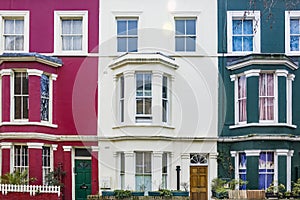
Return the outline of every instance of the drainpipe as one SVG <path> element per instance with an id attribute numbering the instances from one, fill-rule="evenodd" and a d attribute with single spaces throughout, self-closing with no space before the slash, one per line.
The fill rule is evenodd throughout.
<path id="1" fill-rule="evenodd" d="M 180 190 L 180 170 L 181 172 L 180 166 L 176 166 L 177 176 L 177 190 Z"/>

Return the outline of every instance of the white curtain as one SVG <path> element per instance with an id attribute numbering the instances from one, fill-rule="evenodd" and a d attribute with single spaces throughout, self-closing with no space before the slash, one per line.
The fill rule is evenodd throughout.
<path id="1" fill-rule="evenodd" d="M 247 109 L 246 105 L 247 101 L 246 86 L 246 77 L 244 76 L 242 76 L 238 78 L 238 95 L 239 113 L 239 122 L 247 121 Z"/>
<path id="2" fill-rule="evenodd" d="M 261 75 L 260 73 L 259 84 L 259 102 L 260 116 L 260 120 L 274 120 L 274 75 L 270 73 L 262 73 Z"/>

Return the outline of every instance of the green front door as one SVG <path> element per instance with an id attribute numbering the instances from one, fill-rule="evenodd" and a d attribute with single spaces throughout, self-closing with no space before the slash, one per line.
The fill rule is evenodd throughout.
<path id="1" fill-rule="evenodd" d="M 78 200 L 85 200 L 87 199 L 87 195 L 90 195 L 91 193 L 91 160 L 75 160 L 75 199 Z"/>

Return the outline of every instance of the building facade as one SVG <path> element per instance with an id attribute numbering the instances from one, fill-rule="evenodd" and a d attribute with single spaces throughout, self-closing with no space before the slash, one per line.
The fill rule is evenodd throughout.
<path id="1" fill-rule="evenodd" d="M 0 171 L 1 175 L 18 171 L 28 171 L 28 177 L 33 177 L 37 180 L 32 183 L 37 185 L 48 184 L 46 177 L 50 171 L 62 170 L 66 173 L 60 177 L 64 186 L 63 191 L 64 199 L 85 199 L 87 194 L 98 192 L 98 161 L 97 124 L 97 81 L 99 25 L 99 0 L 93 0 L 88 3 L 77 0 L 66 0 L 59 2 L 48 0 L 43 1 L 29 0 L 18 2 L 11 0 L 2 0 L 0 6 L 0 98 L 0 144 L 1 148 Z"/>
<path id="2" fill-rule="evenodd" d="M 180 170 L 180 190 L 185 182 L 189 184 L 189 188 L 192 199 L 208 199 L 210 195 L 210 185 L 211 179 L 217 176 L 217 80 L 218 75 L 217 62 L 217 1 L 192 1 L 188 3 L 181 1 L 151 1 L 105 0 L 100 2 L 100 48 L 98 80 L 99 86 L 99 104 L 98 132 L 100 153 L 99 168 L 100 173 L 99 182 L 101 190 L 112 189 L 126 189 L 146 192 L 160 188 L 177 189 L 177 176 L 176 168 Z"/>
<path id="3" fill-rule="evenodd" d="M 241 188 L 254 189 L 265 189 L 272 183 L 276 185 L 283 183 L 287 190 L 291 190 L 291 182 L 299 179 L 299 120 L 297 100 L 300 94 L 297 88 L 299 84 L 299 44 L 299 13 L 300 5 L 291 7 L 288 2 L 276 1 L 276 4 L 265 5 L 260 1 L 243 1 L 219 0 L 218 5 L 218 42 L 220 86 L 219 91 L 219 125 L 220 135 L 218 145 L 219 158 L 218 177 L 240 179 L 248 181 L 247 186 Z M 255 2 L 254 5 L 248 2 Z"/>

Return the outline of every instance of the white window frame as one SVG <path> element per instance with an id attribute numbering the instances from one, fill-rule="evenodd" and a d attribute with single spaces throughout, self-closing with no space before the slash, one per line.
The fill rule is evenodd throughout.
<path id="1" fill-rule="evenodd" d="M 260 11 L 227 11 L 227 49 L 228 53 L 233 54 L 239 54 L 243 55 L 251 53 L 260 53 L 261 49 L 261 45 L 260 20 Z M 253 28 L 255 29 L 254 33 L 253 42 L 253 51 L 240 51 L 236 52 L 232 50 L 232 35 L 233 37 L 232 28 L 232 20 L 235 19 L 248 19 L 253 20 Z"/>
<path id="2" fill-rule="evenodd" d="M 291 51 L 290 48 L 290 19 L 294 19 L 292 18 L 299 19 L 300 21 L 300 11 L 285 11 L 285 53 L 288 55 L 299 55 L 300 53 L 300 49 L 299 47 L 299 51 Z"/>
<path id="3" fill-rule="evenodd" d="M 29 178 L 29 149 L 27 145 L 21 144 L 15 144 L 13 147 L 13 163 L 12 170 L 13 170 L 12 172 L 16 171 L 16 169 L 21 169 L 22 173 L 25 170 L 27 170 L 28 173 L 27 178 Z M 27 147 L 27 154 L 25 154 L 27 157 L 27 165 L 19 165 L 17 166 L 15 161 L 16 153 L 15 155 L 15 150 L 16 146 L 20 146 L 21 147 L 20 149 L 21 151 L 20 156 L 24 157 L 23 156 L 22 151 L 23 148 Z M 22 161 L 22 157 L 20 161 L 21 163 Z"/>
<path id="4" fill-rule="evenodd" d="M 11 114 L 10 119 L 11 117 L 11 121 L 22 122 L 28 122 L 29 120 L 29 102 L 30 98 L 29 91 L 29 76 L 27 71 L 25 70 L 20 70 L 16 69 L 18 70 L 14 70 L 12 75 L 11 78 L 11 89 L 10 87 L 11 95 L 11 109 L 10 107 L 11 112 L 10 112 Z M 15 77 L 15 73 L 26 73 L 28 78 L 28 96 L 27 94 L 28 100 L 28 118 L 15 119 L 15 95 L 14 91 L 15 83 L 14 79 Z"/>
<path id="5" fill-rule="evenodd" d="M 45 178 L 48 173 L 50 173 L 53 169 L 52 165 L 53 161 L 52 162 L 53 157 L 52 152 L 52 147 L 48 146 L 43 146 L 42 153 L 42 164 L 43 180 L 43 185 L 47 185 L 46 180 Z M 43 160 L 45 155 L 44 152 L 44 147 L 49 148 L 49 166 L 44 166 L 44 162 Z M 46 172 L 47 170 L 47 173 Z"/>
<path id="6" fill-rule="evenodd" d="M 116 29 L 117 31 L 118 29 L 118 21 L 120 20 L 127 21 L 127 26 L 128 24 L 128 21 L 136 21 L 137 23 L 137 34 L 135 35 L 127 35 L 129 34 L 123 35 L 118 35 L 118 32 L 116 31 L 117 39 L 116 44 L 117 44 L 116 48 L 116 52 L 121 53 L 130 52 L 129 50 L 128 52 L 129 46 L 129 44 L 128 39 L 131 38 L 136 38 L 137 40 L 137 42 L 136 51 L 131 51 L 134 52 L 138 52 L 139 50 L 139 43 L 138 39 L 139 41 L 139 35 L 138 37 L 139 33 L 138 29 L 139 23 L 139 18 L 137 17 L 116 17 Z M 126 51 L 118 51 L 118 39 L 121 38 L 126 38 L 127 40 L 127 42 Z M 128 32 L 128 25 L 126 31 L 127 30 Z"/>
<path id="7" fill-rule="evenodd" d="M 124 109 L 125 105 L 125 79 L 123 74 L 121 74 L 118 79 L 119 81 L 119 90 L 118 94 L 119 100 L 118 99 L 119 103 L 119 119 L 120 123 L 124 123 L 125 117 L 125 107 Z M 123 92 L 123 97 L 122 98 L 122 94 Z M 123 82 L 121 81 L 122 79 L 123 81 Z M 123 83 L 123 87 L 122 85 Z M 123 88 L 123 91 L 122 90 Z"/>
<path id="8" fill-rule="evenodd" d="M 169 90 L 170 88 L 170 77 L 168 75 L 164 74 L 162 77 L 162 123 L 168 124 L 169 122 L 169 112 L 170 96 Z M 163 96 L 164 78 L 168 79 L 167 80 L 166 83 L 167 81 L 166 90 L 167 90 L 166 95 L 167 95 L 165 99 Z M 166 104 L 166 108 L 165 112 L 166 116 L 165 115 L 166 119 L 164 122 L 164 108 L 163 104 L 165 100 Z"/>
<path id="9" fill-rule="evenodd" d="M 0 51 L 1 55 L 3 52 L 29 52 L 29 11 L 16 11 L 0 10 L 0 28 L 1 26 L 0 33 L 1 37 L 0 42 L 1 40 L 0 47 Z M 17 50 L 13 51 L 5 50 L 4 30 L 4 22 L 5 18 L 23 18 L 24 22 L 24 43 L 23 50 Z"/>
<path id="10" fill-rule="evenodd" d="M 137 151 L 135 152 L 134 153 L 134 175 L 135 177 L 139 175 L 144 176 L 142 177 L 149 175 L 151 176 L 151 180 L 150 187 L 152 187 L 147 190 L 145 190 L 146 192 L 151 191 L 153 186 L 151 185 L 153 184 L 152 180 L 154 175 L 153 162 L 153 152 L 149 151 Z M 145 159 L 145 153 L 150 153 L 151 169 L 151 173 L 147 173 L 144 171 Z M 143 172 L 141 173 L 137 173 L 136 169 L 137 161 L 136 163 L 137 159 L 137 153 L 142 153 L 143 157 L 142 158 Z M 137 184 L 135 179 L 135 187 L 137 187 Z M 137 191 L 140 191 L 138 188 Z"/>
<path id="11" fill-rule="evenodd" d="M 174 41 L 175 46 L 174 47 L 174 51 L 180 53 L 184 52 L 187 53 L 196 52 L 197 50 L 197 17 L 179 17 L 179 16 L 174 18 L 174 29 L 175 35 L 174 39 L 175 43 Z M 194 20 L 195 22 L 195 35 L 189 35 L 185 33 L 186 34 L 180 35 L 175 34 L 177 33 L 176 28 L 176 21 L 178 20 L 185 20 L 183 21 L 190 20 Z M 185 40 L 185 45 L 184 50 L 180 51 L 176 50 L 176 38 L 179 37 L 186 39 Z M 187 51 L 187 47 L 186 40 L 189 40 L 189 37 L 195 37 L 195 50 L 191 51 Z M 186 32 L 186 28 L 187 28 L 185 23 L 185 30 Z"/>
<path id="12" fill-rule="evenodd" d="M 259 123 L 277 123 L 278 121 L 278 77 L 276 73 L 276 71 L 261 71 L 260 74 L 273 74 L 274 93 L 274 97 L 273 95 L 274 100 L 273 102 L 274 106 L 273 110 L 274 116 L 273 120 L 260 120 L 260 114 L 259 117 Z M 260 95 L 258 95 L 258 107 L 260 113 L 259 105 L 260 101 Z M 261 98 L 266 97 L 268 98 L 270 96 L 264 96 Z M 258 82 L 258 85 L 260 88 L 259 84 Z M 258 90 L 259 92 L 259 89 Z"/>
<path id="13" fill-rule="evenodd" d="M 88 11 L 82 10 L 83 11 L 77 10 L 79 11 L 54 11 L 54 53 L 60 55 L 87 55 L 88 53 Z M 70 19 L 75 18 L 82 18 L 82 50 L 62 50 L 62 40 L 61 36 L 62 30 L 62 26 L 61 19 L 65 19 L 64 18 Z"/>

